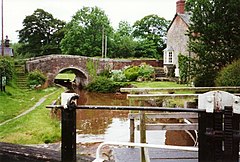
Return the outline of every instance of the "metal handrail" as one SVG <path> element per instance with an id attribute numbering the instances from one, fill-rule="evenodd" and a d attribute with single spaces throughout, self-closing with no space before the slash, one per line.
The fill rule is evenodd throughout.
<path id="1" fill-rule="evenodd" d="M 175 108 L 161 107 L 157 107 L 139 106 L 110 106 L 92 105 L 76 105 L 75 109 L 86 109 L 103 110 L 134 110 L 151 111 L 160 111 L 177 112 L 194 112 L 196 113 L 205 112 L 207 111 L 203 109 L 189 108 Z M 46 108 L 57 108 L 61 109 L 65 107 L 62 105 L 47 105 Z"/>
<path id="2" fill-rule="evenodd" d="M 106 145 L 111 145 L 124 146 L 141 147 L 152 148 L 156 148 L 169 149 L 176 150 L 193 151 L 198 151 L 198 148 L 196 147 L 181 146 L 177 146 L 161 145 L 152 144 L 140 143 L 123 142 L 105 142 L 101 143 L 98 147 L 96 151 L 96 159 L 92 162 L 103 162 L 104 160 L 101 156 L 101 148 Z"/>

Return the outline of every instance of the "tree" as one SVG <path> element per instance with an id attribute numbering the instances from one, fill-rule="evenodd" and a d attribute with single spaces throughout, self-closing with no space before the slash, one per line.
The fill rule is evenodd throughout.
<path id="1" fill-rule="evenodd" d="M 23 29 L 19 30 L 19 43 L 21 43 L 22 44 L 19 50 L 20 51 L 22 55 L 29 55 L 30 57 L 35 56 L 39 56 L 48 54 L 59 53 L 61 52 L 59 45 L 60 42 L 64 35 L 64 30 L 65 22 L 54 18 L 50 13 L 46 12 L 42 9 L 36 9 L 32 15 L 26 17 L 23 21 Z"/>
<path id="2" fill-rule="evenodd" d="M 133 26 L 134 27 L 133 36 L 139 40 L 140 40 L 146 43 L 146 41 L 149 41 L 148 45 L 154 43 L 154 46 L 148 46 L 150 47 L 154 47 L 157 49 L 150 49 L 147 51 L 157 51 L 157 54 L 162 56 L 162 52 L 165 47 L 165 43 L 164 38 L 165 40 L 167 28 L 170 22 L 163 18 L 156 15 L 150 15 L 146 16 L 140 20 L 136 21 Z M 158 57 L 153 53 L 149 53 L 148 57 Z"/>
<path id="3" fill-rule="evenodd" d="M 195 60 L 196 69 L 194 75 L 196 82 L 197 86 L 214 86 L 214 80 L 219 70 L 236 59 L 240 58 L 240 44 L 239 46 L 240 38 L 240 20 L 239 18 L 240 14 L 239 10 L 240 2 L 239 0 L 231 0 L 227 1 L 221 0 L 187 0 L 187 10 L 192 12 L 191 20 L 191 24 L 189 28 L 189 49 L 197 56 Z"/>
<path id="4" fill-rule="evenodd" d="M 101 56 L 102 44 L 102 32 L 109 36 L 112 32 L 112 27 L 110 26 L 110 22 L 104 11 L 97 7 L 83 7 L 82 9 L 76 12 L 71 21 L 67 24 L 66 28 L 66 32 L 64 38 L 61 42 L 61 48 L 64 54 L 69 54 L 87 56 Z"/>
<path id="5" fill-rule="evenodd" d="M 9 59 L 4 58 L 0 58 L 0 77 L 5 76 L 6 76 L 7 82 L 8 85 L 9 83 L 9 81 L 11 81 L 13 77 L 14 72 L 13 67 L 13 62 Z"/>
<path id="6" fill-rule="evenodd" d="M 119 24 L 118 29 L 114 33 L 110 43 L 110 56 L 113 57 L 124 58 L 133 57 L 135 53 L 136 41 L 134 41 L 134 39 L 132 35 L 132 28 L 129 23 L 125 21 L 121 21 Z"/>

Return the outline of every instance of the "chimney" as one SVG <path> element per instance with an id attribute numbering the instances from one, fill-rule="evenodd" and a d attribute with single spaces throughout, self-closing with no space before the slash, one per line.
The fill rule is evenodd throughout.
<path id="1" fill-rule="evenodd" d="M 185 12 L 185 0 L 178 0 L 176 3 L 176 13 L 179 14 L 184 14 Z"/>

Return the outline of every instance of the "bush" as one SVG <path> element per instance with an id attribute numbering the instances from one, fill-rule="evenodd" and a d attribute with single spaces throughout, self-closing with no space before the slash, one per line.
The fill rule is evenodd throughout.
<path id="1" fill-rule="evenodd" d="M 214 79 L 216 76 L 217 75 L 213 72 L 209 71 L 210 72 L 205 71 L 204 73 L 200 74 L 197 75 L 194 79 L 194 86 L 197 87 L 212 87 L 216 84 L 214 84 Z"/>
<path id="2" fill-rule="evenodd" d="M 12 80 L 14 72 L 13 64 L 10 60 L 3 58 L 5 59 L 1 59 L 0 57 L 0 76 L 6 76 L 7 80 L 7 84 L 9 85 L 9 81 Z"/>
<path id="3" fill-rule="evenodd" d="M 119 70 L 112 70 L 111 73 L 111 80 L 112 80 L 116 82 L 123 82 L 127 80 L 125 74 L 124 75 L 123 71 Z"/>
<path id="4" fill-rule="evenodd" d="M 215 83 L 218 86 L 240 86 L 240 60 L 239 60 L 237 61 L 236 61 L 231 64 L 230 64 L 221 70 L 218 74 L 216 78 Z"/>
<path id="5" fill-rule="evenodd" d="M 87 85 L 86 88 L 88 91 L 97 92 L 105 93 L 109 93 L 118 91 L 121 87 L 124 87 L 128 85 L 128 83 L 116 82 L 114 82 L 114 81 L 110 79 L 105 77 L 100 76 L 98 77 L 92 82 Z"/>
<path id="6" fill-rule="evenodd" d="M 140 66 L 132 66 L 127 68 L 123 71 L 127 79 L 127 80 L 132 81 L 136 81 L 137 79 L 148 80 L 153 76 L 154 72 L 155 72 L 153 67 L 149 65 L 145 64 L 141 64 Z"/>
<path id="7" fill-rule="evenodd" d="M 46 79 L 46 78 L 43 73 L 39 72 L 41 71 L 36 70 L 36 71 L 31 72 L 28 74 L 28 78 L 27 79 L 28 85 L 29 87 L 34 88 L 37 86 L 42 85 L 45 83 Z"/>
<path id="8" fill-rule="evenodd" d="M 152 66 L 145 64 L 141 64 L 139 68 L 139 77 L 141 77 L 145 80 L 150 80 L 151 77 L 153 77 L 153 75 L 155 72 L 154 68 Z"/>
<path id="9" fill-rule="evenodd" d="M 124 70 L 124 73 L 127 79 L 127 80 L 132 81 L 138 80 L 137 79 L 139 75 L 139 67 L 137 66 L 132 66 Z"/>

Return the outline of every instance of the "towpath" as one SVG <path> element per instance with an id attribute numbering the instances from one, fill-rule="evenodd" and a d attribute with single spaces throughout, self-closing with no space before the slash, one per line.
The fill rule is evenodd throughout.
<path id="1" fill-rule="evenodd" d="M 39 106 L 46 100 L 48 96 L 52 95 L 54 92 L 51 93 L 46 95 L 40 99 L 39 100 L 36 104 L 29 109 L 27 110 L 15 117 L 5 121 L 1 123 L 0 122 L 0 126 L 5 125 L 5 124 L 17 119 L 29 113 L 35 109 Z"/>

